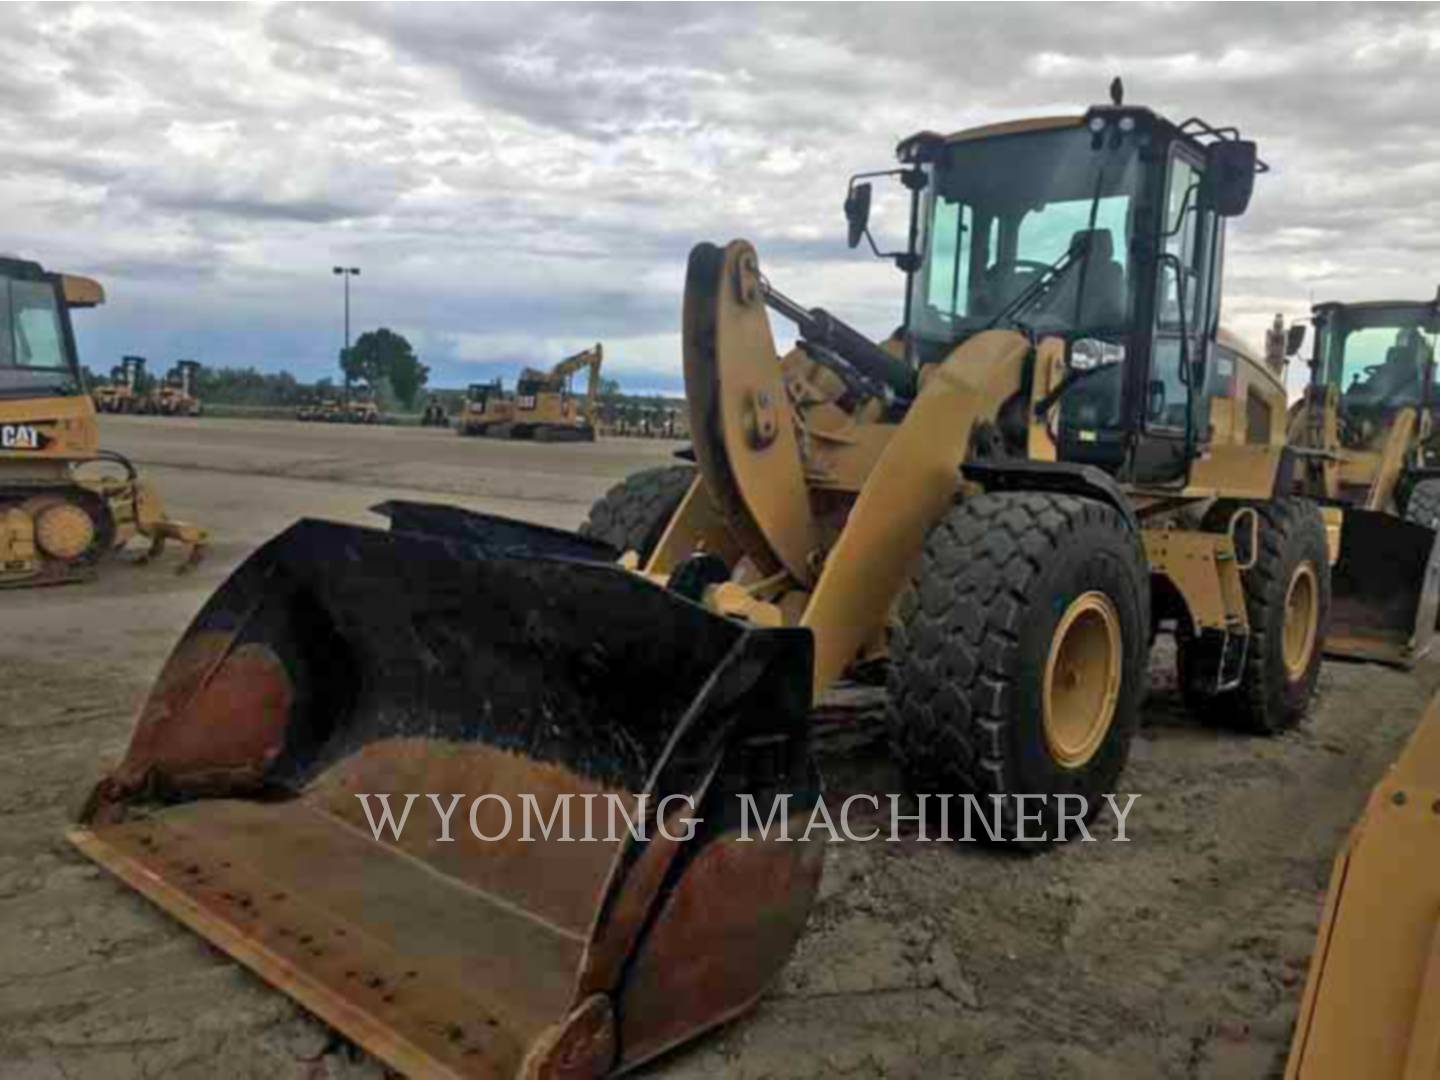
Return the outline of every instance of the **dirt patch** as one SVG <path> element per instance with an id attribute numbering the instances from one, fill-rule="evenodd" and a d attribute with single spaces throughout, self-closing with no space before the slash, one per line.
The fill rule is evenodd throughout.
<path id="1" fill-rule="evenodd" d="M 1142 794 L 1128 823 L 1132 841 L 1077 843 L 1037 857 L 916 841 L 833 845 L 810 928 L 776 988 L 750 1017 L 652 1067 L 651 1074 L 687 1078 L 971 1075 L 989 1077 L 1260 1077 L 1270 1075 L 1284 1058 L 1332 854 L 1371 785 L 1406 737 L 1440 673 L 1432 667 L 1410 676 L 1368 666 L 1328 666 L 1315 719 L 1278 740 L 1245 738 L 1207 727 L 1182 713 L 1162 648 L 1126 788 Z M 380 1077 L 383 1069 L 337 1042 L 322 1025 L 73 853 L 60 834 L 102 761 L 121 754 L 152 663 L 112 664 L 82 669 L 0 655 L 0 939 L 0 1055 L 7 1077 L 236 1077 L 241 1078 Z M 848 690 L 818 716 L 819 744 L 833 805 L 853 791 L 895 791 L 898 779 L 886 756 L 875 691 Z"/>

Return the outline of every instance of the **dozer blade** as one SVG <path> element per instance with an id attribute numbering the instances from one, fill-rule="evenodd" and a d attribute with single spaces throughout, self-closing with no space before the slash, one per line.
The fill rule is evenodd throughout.
<path id="1" fill-rule="evenodd" d="M 1424 655 L 1434 640 L 1440 591 L 1440 547 L 1434 530 L 1379 512 L 1346 509 L 1343 519 L 1340 556 L 1332 575 L 1332 603 L 1325 651 L 1328 655 L 1374 661 L 1408 667 Z"/>
<path id="2" fill-rule="evenodd" d="M 812 649 L 808 631 L 755 629 L 716 615 L 608 562 L 609 550 L 568 534 L 424 504 L 387 504 L 391 533 L 306 519 L 263 546 L 219 589 L 182 638 L 142 711 L 124 761 L 97 786 L 70 837 L 82 851 L 376 1055 L 412 1077 L 595 1076 L 630 1067 L 746 1009 L 788 958 L 818 888 L 823 845 L 779 838 L 781 821 L 798 838 L 819 796 L 807 728 Z M 362 802 L 380 819 L 379 795 L 388 795 L 395 825 L 413 794 L 408 820 L 376 833 Z M 790 795 L 764 839 L 760 830 L 779 795 Z"/>

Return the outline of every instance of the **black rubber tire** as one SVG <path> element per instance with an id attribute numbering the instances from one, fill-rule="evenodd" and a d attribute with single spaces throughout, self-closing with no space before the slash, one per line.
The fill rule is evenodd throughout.
<path id="1" fill-rule="evenodd" d="M 638 553 L 642 562 L 649 557 L 694 479 L 697 470 L 691 465 L 660 466 L 635 473 L 613 487 L 592 506 L 586 521 L 580 528 L 581 535 L 600 540 L 623 552 L 632 550 Z"/>
<path id="2" fill-rule="evenodd" d="M 1440 479 L 1419 480 L 1411 490 L 1406 503 L 1405 514 L 1406 520 L 1420 524 L 1430 529 L 1440 531 Z"/>
<path id="3" fill-rule="evenodd" d="M 988 809 L 990 794 L 1084 795 L 1089 820 L 1100 808 L 1126 763 L 1146 682 L 1150 625 L 1148 568 L 1138 536 L 1114 508 L 1095 500 L 1058 493 L 1020 492 L 979 495 L 954 506 L 929 532 L 916 573 L 900 595 L 890 627 L 887 717 L 893 753 L 916 793 L 975 794 Z M 1121 685 L 1110 730 L 1085 764 L 1069 768 L 1055 759 L 1045 742 L 1042 682 L 1054 632 L 1073 599 L 1088 591 L 1101 591 L 1113 604 L 1121 627 Z M 1033 837 L 1042 830 L 1053 839 L 1060 805 L 1047 797 L 1040 827 L 1032 821 L 1025 831 Z M 1006 838 L 1018 832 L 1014 799 L 1004 799 L 1001 823 Z"/>
<path id="4" fill-rule="evenodd" d="M 1250 634 L 1240 685 L 1233 691 L 1205 698 L 1186 688 L 1186 704 L 1200 716 L 1255 734 L 1275 734 L 1296 726 L 1307 713 L 1318 679 L 1331 600 L 1331 570 L 1324 522 L 1317 505 L 1305 499 L 1290 498 L 1253 506 L 1259 515 L 1258 547 L 1253 567 L 1241 572 Z M 1291 580 L 1300 562 L 1307 560 L 1313 565 L 1318 588 L 1319 604 L 1316 638 L 1308 666 L 1300 677 L 1292 680 L 1287 675 L 1283 654 L 1285 602 Z M 1184 632 L 1177 639 L 1179 677 L 1183 688 L 1187 687 L 1188 650 L 1197 647 Z M 1237 504 L 1219 505 L 1207 518 L 1207 526 L 1227 523 Z"/>

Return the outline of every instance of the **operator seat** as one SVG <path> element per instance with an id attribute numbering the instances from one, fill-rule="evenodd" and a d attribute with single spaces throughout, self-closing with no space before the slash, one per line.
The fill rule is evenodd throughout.
<path id="1" fill-rule="evenodd" d="M 1124 266 L 1115 259 L 1112 231 L 1108 229 L 1078 230 L 1072 237 L 1069 248 L 1079 256 L 1084 245 L 1088 242 L 1090 249 L 1087 265 L 1075 266 L 1058 286 L 1056 299 L 1046 307 L 1068 323 L 1073 317 L 1076 328 L 1120 326 L 1124 324 L 1126 313 L 1126 276 Z M 1079 315 L 1075 318 L 1076 298 L 1079 294 L 1083 277 L 1084 289 Z"/>

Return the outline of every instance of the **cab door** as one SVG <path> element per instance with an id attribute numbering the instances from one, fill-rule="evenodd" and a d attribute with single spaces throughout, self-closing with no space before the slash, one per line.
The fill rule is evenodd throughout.
<path id="1" fill-rule="evenodd" d="M 1200 154 L 1184 143 L 1173 144 L 1166 169 L 1149 369 L 1140 406 L 1141 432 L 1134 457 L 1134 475 L 1137 483 L 1182 483 L 1189 471 L 1188 437 L 1197 448 L 1208 440 L 1209 408 L 1205 374 L 1213 368 L 1213 343 L 1218 320 L 1220 219 L 1202 200 L 1203 160 Z"/>

